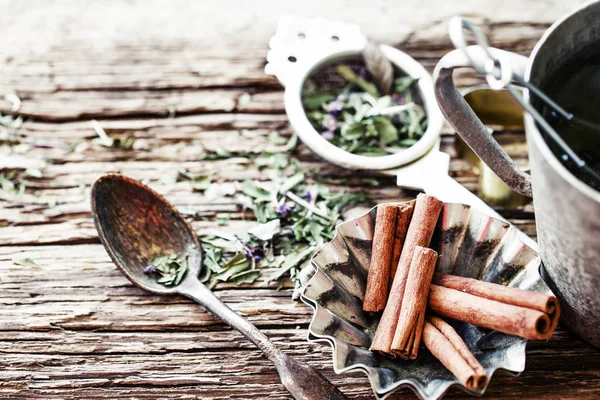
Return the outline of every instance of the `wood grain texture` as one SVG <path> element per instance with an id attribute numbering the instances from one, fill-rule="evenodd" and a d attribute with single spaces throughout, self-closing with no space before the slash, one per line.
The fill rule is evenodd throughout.
<path id="1" fill-rule="evenodd" d="M 241 197 L 209 198 L 193 190 L 190 182 L 176 182 L 177 171 L 184 168 L 193 173 L 209 174 L 223 186 L 246 178 L 268 180 L 268 174 L 255 168 L 242 152 L 281 151 L 266 138 L 272 129 L 291 136 L 283 106 L 283 90 L 275 78 L 264 75 L 265 55 L 279 17 L 285 14 L 331 16 L 360 24 L 369 38 L 404 49 L 431 71 L 439 58 L 451 48 L 446 32 L 447 17 L 460 11 L 484 24 L 494 46 L 527 54 L 550 23 L 581 1 L 482 1 L 441 2 L 429 0 L 358 2 L 347 0 L 288 2 L 270 0 L 250 5 L 240 0 L 163 2 L 159 0 L 119 2 L 19 1 L 0 0 L 0 28 L 4 45 L 0 47 L 0 94 L 15 92 L 22 98 L 22 113 L 29 117 L 16 135 L 22 144 L 14 147 L 0 139 L 0 170 L 40 168 L 43 178 L 28 178 L 26 193 L 18 198 L 0 190 L 0 398 L 5 399 L 289 399 L 270 363 L 242 337 L 185 298 L 153 296 L 132 286 L 115 268 L 97 239 L 89 211 L 89 185 L 102 173 L 119 172 L 147 182 L 180 209 L 194 214 L 191 224 L 199 234 L 216 228 L 216 216 L 227 212 L 233 218 L 226 230 L 245 229 L 250 223 Z M 560 328 L 549 341 L 529 343 L 526 371 L 519 377 L 494 375 L 485 398 L 518 399 L 600 398 L 600 353 Z M 353 399 L 373 398 L 368 382 L 363 374 L 334 375 L 329 347 L 305 342 L 311 309 L 290 299 L 292 286 L 289 281 L 280 292 L 271 286 L 220 284 L 216 290 L 222 299 L 260 328 L 285 351 L 314 366 Z M 394 177 L 380 177 L 381 186 L 369 187 L 364 181 L 377 175 L 343 170 L 324 163 L 300 145 L 296 154 L 303 167 L 318 167 L 318 176 L 348 181 L 328 186 L 370 194 L 376 202 L 409 200 L 415 195 L 396 188 Z M 446 127 L 441 148 L 452 156 L 450 174 L 471 190 L 476 192 L 478 171 L 456 154 L 454 134 Z M 527 165 L 526 143 L 522 132 L 499 129 L 498 138 L 520 165 Z M 104 148 L 93 140 L 97 136 L 89 122 L 94 117 L 112 138 L 136 138 L 134 149 Z M 532 204 L 518 208 L 498 210 L 527 234 L 535 236 Z M 198 162 L 199 154 L 223 148 L 240 156 L 231 159 Z M 462 87 L 478 82 L 470 72 L 460 71 L 456 79 Z M 13 260 L 31 258 L 39 267 L 14 265 Z M 416 398 L 406 388 L 392 398 Z M 470 398 L 460 391 L 450 390 L 448 398 Z M 241 128 L 256 132 L 254 139 L 240 135 Z M 238 105 L 239 96 L 250 93 L 250 102 Z M 0 112 L 7 112 L 11 104 L 0 99 Z"/>

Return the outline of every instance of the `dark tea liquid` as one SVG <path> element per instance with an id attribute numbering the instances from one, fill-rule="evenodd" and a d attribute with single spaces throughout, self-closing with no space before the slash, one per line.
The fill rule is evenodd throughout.
<path id="1" fill-rule="evenodd" d="M 587 53 L 562 67 L 546 81 L 542 88 L 555 102 L 577 117 L 597 125 L 599 130 L 593 129 L 579 123 L 569 121 L 556 113 L 544 104 L 541 108 L 543 117 L 548 121 L 568 145 L 596 172 L 600 172 L 600 53 L 596 52 L 591 55 Z M 587 173 L 579 168 L 570 160 L 565 160 L 561 148 L 540 128 L 544 138 L 558 159 L 579 179 L 600 192 L 600 183 Z"/>

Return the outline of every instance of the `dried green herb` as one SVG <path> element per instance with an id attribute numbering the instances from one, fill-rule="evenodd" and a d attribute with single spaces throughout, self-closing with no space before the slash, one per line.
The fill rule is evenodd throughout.
<path id="1" fill-rule="evenodd" d="M 201 160 L 211 160 L 228 159 L 233 157 L 232 153 L 226 150 L 222 149 L 216 149 L 216 151 L 212 152 L 206 152 L 199 155 L 198 159 Z"/>
<path id="2" fill-rule="evenodd" d="M 17 130 L 22 126 L 23 120 L 21 116 L 17 116 L 0 114 L 0 124 L 1 126 L 15 130 Z"/>
<path id="3" fill-rule="evenodd" d="M 16 265 L 30 267 L 38 267 L 39 269 L 39 265 L 34 261 L 30 258 L 26 258 L 22 259 L 13 259 L 13 263 Z"/>
<path id="4" fill-rule="evenodd" d="M 342 208 L 351 204 L 368 202 L 368 198 L 364 195 L 333 193 L 321 185 L 307 182 L 307 176 L 301 171 L 290 176 L 283 174 L 276 176 L 272 182 L 260 182 L 246 179 L 241 186 L 242 192 L 251 199 L 253 213 L 257 220 L 257 224 L 246 232 L 234 236 L 223 233 L 219 236 L 200 237 L 205 254 L 205 267 L 200 278 L 212 288 L 219 281 L 230 281 L 236 283 L 251 283 L 260 277 L 265 267 L 274 270 L 264 278 L 264 282 L 280 281 L 283 285 L 282 277 L 289 275 L 292 281 L 296 282 L 299 270 L 308 264 L 310 256 L 326 241 L 333 239 L 335 227 L 340 221 Z"/>
<path id="5" fill-rule="evenodd" d="M 391 95 L 382 96 L 369 71 L 363 67 L 358 73 L 350 67 L 342 64 L 333 69 L 348 84 L 337 90 L 322 90 L 316 82 L 309 80 L 303 89 L 303 104 L 308 117 L 315 129 L 321 133 L 323 137 L 338 147 L 355 154 L 367 156 L 382 156 L 401 151 L 417 142 L 425 132 L 427 125 L 427 119 L 424 109 L 419 103 L 419 93 L 414 79 L 407 76 L 398 78 L 393 81 Z M 389 71 L 384 68 L 381 72 L 384 76 L 379 85 L 388 85 Z"/>
<path id="6" fill-rule="evenodd" d="M 210 288 L 214 287 L 219 281 L 231 281 L 237 284 L 247 283 L 251 283 L 259 277 L 262 271 L 257 268 L 257 261 L 263 260 L 258 254 L 258 249 L 248 243 L 243 243 L 241 239 L 233 236 L 225 235 L 225 237 L 213 236 L 207 236 L 200 238 L 202 244 L 204 255 L 204 267 L 199 278 L 204 283 Z"/>
<path id="7" fill-rule="evenodd" d="M 97 140 L 99 144 L 105 147 L 112 148 L 118 148 L 126 150 L 132 149 L 135 142 L 135 138 L 131 137 L 117 138 L 112 138 L 108 135 L 100 124 L 97 120 L 90 120 L 91 124 L 94 130 L 98 136 Z"/>
<path id="8" fill-rule="evenodd" d="M 176 181 L 192 181 L 192 188 L 197 191 L 205 191 L 210 187 L 212 180 L 211 176 L 207 175 L 199 175 L 191 173 L 184 169 L 177 171 Z"/>
<path id="9" fill-rule="evenodd" d="M 36 168 L 29 168 L 24 171 L 24 176 L 26 177 L 39 178 L 43 178 L 43 174 L 41 170 Z"/>
<path id="10" fill-rule="evenodd" d="M 157 278 L 157 282 L 167 286 L 175 286 L 179 284 L 184 276 L 188 268 L 187 258 L 183 260 L 179 258 L 174 254 L 173 255 L 156 258 L 149 263 L 149 265 L 144 268 L 144 273 L 151 274 Z"/>
<path id="11" fill-rule="evenodd" d="M 259 169 L 267 167 L 274 169 L 283 169 L 289 165 L 289 158 L 286 154 L 282 153 L 277 153 L 263 152 L 254 159 L 254 163 Z"/>
<path id="12" fill-rule="evenodd" d="M 271 131 L 269 134 L 268 139 L 271 144 L 278 145 L 283 145 L 287 144 L 288 140 L 288 138 L 282 136 L 276 131 Z"/>
<path id="13" fill-rule="evenodd" d="M 20 137 L 17 132 L 20 128 L 23 122 L 22 117 L 15 117 L 10 115 L 6 115 L 0 114 L 0 145 L 6 144 L 15 147 L 20 145 Z"/>
<path id="14" fill-rule="evenodd" d="M 380 182 L 378 179 L 374 178 L 362 178 L 361 180 L 364 184 L 375 187 L 380 186 Z"/>
<path id="15" fill-rule="evenodd" d="M 246 138 L 253 139 L 251 138 L 256 138 L 257 136 L 256 132 L 251 130 L 245 129 L 241 129 L 240 132 L 241 135 Z"/>
<path id="16" fill-rule="evenodd" d="M 217 215 L 216 217 L 216 221 L 219 226 L 226 226 L 228 225 L 230 220 L 231 220 L 231 216 L 227 214 L 223 214 L 225 215 Z"/>
<path id="17" fill-rule="evenodd" d="M 249 153 L 236 153 L 235 156 L 245 157 L 252 161 L 257 168 L 266 171 L 271 180 L 267 182 L 246 180 L 238 184 L 227 182 L 213 182 L 210 176 L 193 174 L 186 170 L 178 170 L 177 181 L 191 181 L 194 190 L 203 190 L 206 198 L 218 198 L 236 195 L 244 205 L 252 210 L 256 225 L 236 235 L 220 232 L 199 237 L 203 251 L 203 267 L 198 278 L 210 288 L 221 282 L 232 282 L 236 284 L 250 284 L 264 275 L 263 283 L 278 281 L 281 288 L 288 276 L 297 284 L 300 269 L 308 264 L 310 256 L 326 241 L 333 238 L 335 227 L 340 221 L 342 209 L 349 204 L 369 202 L 367 196 L 332 192 L 301 170 L 298 160 L 282 152 L 263 152 L 254 156 Z M 288 139 L 274 131 L 268 134 L 269 142 L 291 152 L 296 147 L 298 139 L 295 133 Z M 222 150 L 205 154 L 202 158 L 211 160 L 233 157 L 232 153 Z M 225 214 L 220 214 L 215 217 L 217 225 L 228 225 L 231 217 Z M 257 137 L 251 130 L 241 130 L 240 135 L 247 138 Z M 196 212 L 190 209 L 179 209 L 186 215 L 199 218 Z"/>
<path id="18" fill-rule="evenodd" d="M 23 123 L 23 119 L 19 116 L 0 114 L 0 146 L 5 144 L 11 146 L 13 150 L 21 145 L 20 141 L 21 139 L 20 134 L 19 136 L 18 131 L 21 127 Z M 18 104 L 20 105 L 20 99 L 12 94 L 7 96 L 14 96 L 17 100 Z M 13 108 L 13 112 L 18 110 L 18 105 L 16 109 Z M 5 99 L 9 99 L 6 96 Z M 15 103 L 13 100 L 13 106 Z"/>
<path id="19" fill-rule="evenodd" d="M 5 170 L 4 172 L 0 172 L 0 192 L 3 192 L 13 196 L 20 196 L 24 194 L 26 189 L 27 181 L 24 173 L 17 170 Z"/>
<path id="20" fill-rule="evenodd" d="M 252 95 L 246 92 L 244 92 L 238 97 L 237 101 L 237 105 L 241 107 L 248 105 L 251 101 Z"/>

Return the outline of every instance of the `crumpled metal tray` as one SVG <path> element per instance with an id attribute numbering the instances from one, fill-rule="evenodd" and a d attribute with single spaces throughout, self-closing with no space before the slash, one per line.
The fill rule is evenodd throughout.
<path id="1" fill-rule="evenodd" d="M 311 261 L 314 274 L 303 287 L 301 299 L 315 310 L 309 329 L 308 341 L 328 343 L 333 349 L 333 368 L 337 374 L 357 370 L 366 373 L 376 397 L 382 399 L 404 386 L 409 386 L 421 399 L 438 399 L 452 386 L 457 385 L 472 395 L 482 395 L 486 389 L 468 390 L 437 360 L 426 349 L 422 348 L 416 361 L 393 360 L 368 350 L 381 315 L 362 311 L 362 302 L 366 286 L 377 207 L 373 207 L 367 214 L 339 225 L 334 239 L 315 253 Z M 529 290 L 551 293 L 539 274 L 540 256 L 519 239 L 515 228 L 505 222 L 488 216 L 464 204 L 445 203 L 441 213 L 431 245 L 441 255 L 436 271 L 470 277 Z M 468 324 L 450 321 L 490 376 L 497 370 L 504 370 L 514 374 L 520 374 L 525 368 L 525 339 L 479 328 Z"/>

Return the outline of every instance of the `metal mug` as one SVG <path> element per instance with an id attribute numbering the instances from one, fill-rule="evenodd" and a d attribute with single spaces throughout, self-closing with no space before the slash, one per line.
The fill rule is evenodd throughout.
<path id="1" fill-rule="evenodd" d="M 520 170 L 494 139 L 463 98 L 454 85 L 452 75 L 454 69 L 472 66 L 469 59 L 462 50 L 454 50 L 441 59 L 434 72 L 434 87 L 436 98 L 445 117 L 463 139 L 486 164 L 506 183 L 516 191 L 534 199 L 538 237 L 546 281 L 558 296 L 563 308 L 563 322 L 586 341 L 600 348 L 600 193 L 576 178 L 557 158 L 551 151 L 530 114 L 525 113 L 525 128 L 531 168 L 531 177 Z M 594 44 L 600 45 L 600 2 L 596 1 L 585 5 L 559 20 L 550 27 L 536 45 L 529 58 L 492 48 L 487 51 L 509 61 L 513 71 L 524 77 L 525 81 L 543 88 L 544 81 L 569 60 L 587 50 Z M 470 58 L 479 64 L 477 69 L 484 69 L 485 53 L 481 47 L 470 48 Z M 538 105 L 529 92 L 524 90 L 524 100 L 526 104 Z"/>

